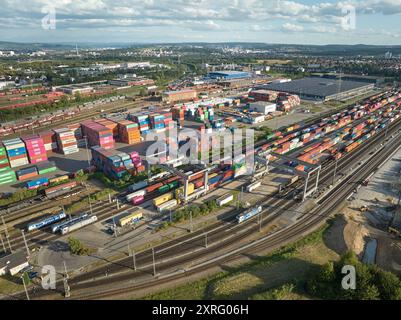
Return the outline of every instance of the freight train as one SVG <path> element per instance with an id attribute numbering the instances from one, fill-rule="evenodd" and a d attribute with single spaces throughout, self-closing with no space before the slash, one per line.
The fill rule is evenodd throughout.
<path id="1" fill-rule="evenodd" d="M 95 223 L 98 219 L 96 215 L 92 216 L 88 216 L 79 220 L 79 221 L 69 224 L 65 226 L 60 229 L 61 234 L 64 235 L 71 232 L 75 231 L 88 225 Z"/>

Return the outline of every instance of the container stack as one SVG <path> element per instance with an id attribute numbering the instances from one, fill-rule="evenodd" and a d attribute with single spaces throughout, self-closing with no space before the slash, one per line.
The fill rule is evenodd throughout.
<path id="1" fill-rule="evenodd" d="M 181 122 L 184 121 L 185 115 L 184 109 L 180 107 L 175 107 L 171 109 L 172 113 L 172 118 Z"/>
<path id="2" fill-rule="evenodd" d="M 6 150 L 0 143 L 0 173 L 4 172 L 5 171 L 10 170 L 10 165 L 7 156 Z"/>
<path id="3" fill-rule="evenodd" d="M 146 114 L 142 114 L 134 115 L 130 114 L 129 116 L 130 120 L 131 120 L 138 124 L 140 132 L 142 135 L 148 133 L 150 129 L 149 118 L 150 117 Z"/>
<path id="4" fill-rule="evenodd" d="M 34 177 L 38 176 L 38 174 L 36 166 L 33 166 L 18 170 L 16 173 L 17 177 L 19 181 L 30 179 Z"/>
<path id="5" fill-rule="evenodd" d="M 5 184 L 16 182 L 16 178 L 15 171 L 11 170 L 9 162 L 8 163 L 6 148 L 0 146 L 0 185 Z"/>
<path id="6" fill-rule="evenodd" d="M 160 114 L 164 116 L 164 126 L 167 127 L 169 126 L 169 123 L 173 121 L 173 119 L 172 112 L 161 112 Z"/>
<path id="7" fill-rule="evenodd" d="M 88 146 L 99 146 L 105 150 L 109 150 L 114 148 L 114 141 L 113 134 L 112 130 L 102 125 L 92 121 L 86 121 L 82 123 L 82 128 L 84 136 L 86 136 L 88 140 Z"/>
<path id="8" fill-rule="evenodd" d="M 65 155 L 71 154 L 75 153 L 79 151 L 76 138 L 73 131 L 67 128 L 63 128 L 59 129 L 56 129 L 52 130 L 56 133 L 56 137 L 58 146 L 58 150 Z"/>
<path id="9" fill-rule="evenodd" d="M 81 124 L 80 123 L 77 123 L 68 125 L 66 127 L 72 131 L 77 142 L 78 147 L 84 147 L 85 145 L 85 141 L 83 137 L 82 132 Z"/>
<path id="10" fill-rule="evenodd" d="M 40 162 L 47 161 L 47 153 L 44 144 L 43 139 L 39 136 L 30 136 L 28 137 L 21 138 L 25 143 L 30 164 L 35 164 Z"/>
<path id="11" fill-rule="evenodd" d="M 37 169 L 39 175 L 41 175 L 56 171 L 57 169 L 57 168 L 54 162 L 46 161 L 47 162 L 43 162 L 36 165 Z"/>
<path id="12" fill-rule="evenodd" d="M 106 119 L 102 118 L 104 119 L 99 119 L 94 122 L 96 122 L 108 128 L 112 131 L 113 137 L 116 141 L 119 135 L 118 126 L 118 124 L 117 123 L 108 119 Z"/>
<path id="13" fill-rule="evenodd" d="M 138 124 L 128 120 L 123 120 L 118 122 L 118 129 L 120 140 L 121 142 L 129 144 L 135 144 L 140 142 L 141 141 L 141 137 Z"/>
<path id="14" fill-rule="evenodd" d="M 144 167 L 137 152 L 125 153 L 121 153 L 115 154 L 110 151 L 97 146 L 92 147 L 92 153 L 93 161 L 96 167 L 107 175 L 113 179 L 117 180 L 121 179 L 124 175 L 128 174 L 135 175 L 139 172 L 144 171 Z"/>
<path id="15" fill-rule="evenodd" d="M 0 171 L 0 185 L 13 183 L 17 181 L 16 175 L 14 171 L 9 169 L 9 170 Z"/>
<path id="16" fill-rule="evenodd" d="M 150 115 L 150 120 L 151 128 L 155 130 L 157 133 L 160 129 L 161 130 L 165 128 L 164 118 L 165 119 L 164 115 L 156 114 Z"/>
<path id="17" fill-rule="evenodd" d="M 58 149 L 56 135 L 54 131 L 46 131 L 41 133 L 38 135 L 42 138 L 44 145 L 45 149 L 47 153 L 48 154 Z"/>
<path id="18" fill-rule="evenodd" d="M 19 138 L 8 140 L 3 142 L 5 149 L 6 149 L 11 169 L 12 168 L 13 168 L 25 165 L 29 163 L 26 150 L 25 145 L 21 139 Z"/>

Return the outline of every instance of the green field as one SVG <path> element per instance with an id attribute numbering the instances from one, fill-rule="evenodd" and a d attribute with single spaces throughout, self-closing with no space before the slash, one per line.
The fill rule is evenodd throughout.
<path id="1" fill-rule="evenodd" d="M 302 283 L 308 276 L 317 272 L 323 264 L 329 261 L 337 261 L 340 256 L 324 244 L 324 237 L 329 227 L 327 224 L 324 228 L 293 244 L 284 247 L 267 256 L 256 257 L 250 262 L 238 267 L 224 267 L 227 271 L 181 286 L 159 292 L 145 297 L 145 299 L 164 299 L 168 300 L 183 299 L 193 299 L 197 300 L 206 299 L 303 299 L 309 298 L 300 288 Z"/>

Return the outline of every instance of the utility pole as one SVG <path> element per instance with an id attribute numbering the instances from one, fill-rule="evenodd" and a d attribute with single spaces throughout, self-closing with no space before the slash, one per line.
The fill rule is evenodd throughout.
<path id="1" fill-rule="evenodd" d="M 13 253 L 13 252 L 10 242 L 7 228 L 4 218 L 4 216 L 0 217 L 2 218 L 3 226 L 4 224 L 4 229 L 6 237 L 7 242 L 10 249 L 10 252 Z"/>
<path id="2" fill-rule="evenodd" d="M 119 205 L 119 200 L 120 199 L 116 198 L 116 202 L 117 210 L 121 209 L 120 208 Z"/>
<path id="3" fill-rule="evenodd" d="M 205 248 L 209 247 L 208 246 L 208 237 L 206 232 L 205 234 Z"/>
<path id="4" fill-rule="evenodd" d="M 65 261 L 63 261 L 65 273 L 63 279 L 65 294 L 65 298 L 69 298 L 70 296 L 70 288 L 68 284 L 68 278 L 69 278 L 67 270 Z"/>
<path id="5" fill-rule="evenodd" d="M 334 170 L 333 177 L 332 185 L 334 186 L 337 172 L 338 161 L 337 157 L 335 161 L 335 166 Z"/>
<path id="6" fill-rule="evenodd" d="M 84 136 L 85 142 L 85 146 L 87 153 L 87 157 L 88 167 L 92 166 L 91 165 L 90 162 L 90 158 L 88 146 L 87 136 Z"/>
<path id="7" fill-rule="evenodd" d="M 137 270 L 136 263 L 136 257 L 135 252 L 136 251 L 132 250 L 133 262 L 134 270 L 136 271 Z"/>
<path id="8" fill-rule="evenodd" d="M 192 217 L 192 213 L 190 210 L 190 232 L 192 233 L 193 232 Z"/>
<path id="9" fill-rule="evenodd" d="M 110 205 L 112 202 L 111 198 L 111 194 L 109 192 L 108 197 Z"/>
<path id="10" fill-rule="evenodd" d="M 27 288 L 25 282 L 24 273 L 21 277 L 23 284 L 27 299 L 27 300 L 31 300 L 30 299 Z"/>
<path id="11" fill-rule="evenodd" d="M 259 232 L 261 232 L 262 228 L 262 210 L 259 214 Z"/>
<path id="12" fill-rule="evenodd" d="M 156 271 L 155 260 L 155 256 L 154 247 L 152 247 L 152 251 L 153 263 L 153 274 L 155 278 L 156 276 Z"/>
<path id="13" fill-rule="evenodd" d="M 24 232 L 24 231 L 22 228 L 21 231 L 24 242 L 28 257 L 30 256 L 30 253 L 28 245 L 26 239 Z"/>
<path id="14" fill-rule="evenodd" d="M 93 215 L 93 211 L 91 199 L 89 194 L 88 196 L 89 201 L 90 211 L 91 215 Z"/>
<path id="15" fill-rule="evenodd" d="M 0 238 L 3 248 L 4 253 L 8 252 L 7 251 L 2 237 L 0 233 Z"/>
<path id="16" fill-rule="evenodd" d="M 115 217 L 113 215 L 113 225 L 114 233 L 114 237 L 117 237 L 117 230 L 115 221 Z"/>

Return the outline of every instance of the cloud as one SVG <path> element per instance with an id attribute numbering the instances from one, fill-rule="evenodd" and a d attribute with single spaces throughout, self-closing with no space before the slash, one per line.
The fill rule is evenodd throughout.
<path id="1" fill-rule="evenodd" d="M 281 29 L 286 32 L 299 32 L 304 30 L 304 27 L 299 25 L 297 25 L 290 23 L 287 23 L 283 24 Z"/>

